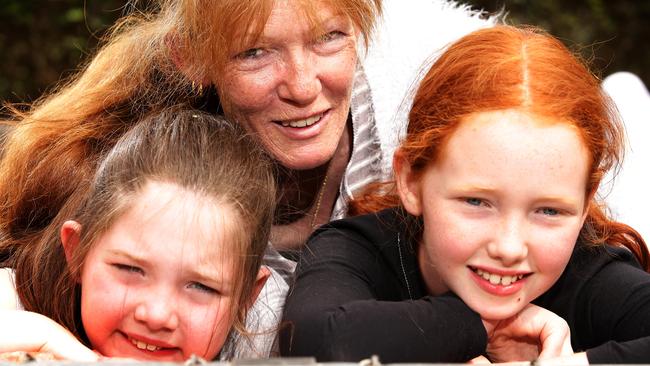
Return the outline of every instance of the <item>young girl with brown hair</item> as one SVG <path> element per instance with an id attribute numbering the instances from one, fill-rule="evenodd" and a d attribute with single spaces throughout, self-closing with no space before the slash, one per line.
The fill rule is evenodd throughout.
<path id="1" fill-rule="evenodd" d="M 286 329 L 281 337 L 281 352 L 292 355 L 316 354 L 320 360 L 353 360 L 377 354 L 383 362 L 464 362 L 483 354 L 493 362 L 528 360 L 538 357 L 567 361 L 572 364 L 649 362 L 650 352 L 650 268 L 647 244 L 633 228 L 610 220 L 595 193 L 605 173 L 618 165 L 623 149 L 623 131 L 611 103 L 590 71 L 556 39 L 536 29 L 498 26 L 472 33 L 450 46 L 430 68 L 418 88 L 410 111 L 408 132 L 394 158 L 395 183 L 376 186 L 355 205 L 356 211 L 374 213 L 330 223 L 317 231 L 307 244 L 297 269 L 297 278 L 285 308 Z M 508 326 L 527 317 L 531 329 L 538 319 L 550 316 L 542 307 L 562 317 L 570 327 L 571 345 L 549 349 L 544 331 L 503 332 Z"/>
<path id="2" fill-rule="evenodd" d="M 95 176 L 72 194 L 38 241 L 3 246 L 4 261 L 1 266 L 11 268 L 16 275 L 12 288 L 2 288 L 3 297 L 17 293 L 18 302 L 26 311 L 4 310 L 0 314 L 4 326 L 0 336 L 0 351 L 48 351 L 59 357 L 86 360 L 91 357 L 67 332 L 103 356 L 162 361 L 183 361 L 193 354 L 209 360 L 233 358 L 248 339 L 245 323 L 248 311 L 269 275 L 269 271 L 261 263 L 269 235 L 274 209 L 275 179 L 271 161 L 257 144 L 236 124 L 195 111 L 175 108 L 156 113 L 143 119 L 122 136 L 100 161 Z M 261 349 L 259 357 L 269 356 Z"/>

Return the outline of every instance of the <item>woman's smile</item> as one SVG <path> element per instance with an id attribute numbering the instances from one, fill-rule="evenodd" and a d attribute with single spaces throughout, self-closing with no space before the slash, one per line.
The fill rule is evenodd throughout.
<path id="1" fill-rule="evenodd" d="M 283 1 L 276 4 L 257 43 L 228 60 L 222 90 L 218 91 L 224 102 L 224 110 L 227 116 L 236 120 L 257 136 L 270 155 L 287 168 L 297 170 L 306 170 L 325 164 L 334 156 L 346 126 L 350 107 L 350 101 L 357 60 L 357 31 L 348 18 L 338 15 L 325 5 L 319 7 L 317 14 L 323 25 L 322 33 L 315 32 L 313 26 L 305 19 L 296 19 L 295 14 L 303 11 L 295 2 Z"/>

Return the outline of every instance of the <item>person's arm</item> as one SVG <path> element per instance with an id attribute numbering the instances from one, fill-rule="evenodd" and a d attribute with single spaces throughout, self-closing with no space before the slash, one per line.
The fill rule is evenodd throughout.
<path id="1" fill-rule="evenodd" d="M 400 286 L 393 269 L 383 261 L 379 252 L 366 238 L 351 231 L 332 228 L 320 233 L 311 240 L 303 251 L 297 271 L 297 279 L 286 301 L 281 339 L 281 353 L 286 356 L 314 356 L 320 361 L 357 361 L 377 354 L 382 362 L 464 362 L 483 353 L 486 345 L 486 333 L 479 316 L 468 308 L 461 300 L 454 296 L 427 296 L 421 299 L 398 301 L 379 301 L 380 294 Z"/>
<path id="2" fill-rule="evenodd" d="M 19 351 L 41 353 L 49 353 L 58 359 L 72 360 L 85 362 L 98 360 L 99 356 L 85 346 L 66 329 L 49 318 L 37 313 L 19 310 L 0 310 L 0 323 L 2 327 L 0 334 L 0 353 Z"/>
<path id="3" fill-rule="evenodd" d="M 590 363 L 610 364 L 623 363 L 647 363 L 650 359 L 650 274 L 638 268 L 630 253 L 621 249 L 618 255 L 627 259 L 623 261 L 613 261 L 597 272 L 590 280 L 581 295 L 578 310 L 585 315 L 585 320 L 580 324 L 583 337 L 589 337 L 590 343 L 595 345 L 586 349 L 586 355 Z"/>

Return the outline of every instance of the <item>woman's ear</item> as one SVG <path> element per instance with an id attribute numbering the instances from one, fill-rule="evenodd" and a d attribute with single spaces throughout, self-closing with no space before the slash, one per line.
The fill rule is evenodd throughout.
<path id="1" fill-rule="evenodd" d="M 168 34 L 165 38 L 165 44 L 169 51 L 168 53 L 172 62 L 175 66 L 188 80 L 192 81 L 192 85 L 200 89 L 211 84 L 206 77 L 199 77 L 190 74 L 190 60 L 186 59 L 189 57 L 181 50 L 181 41 L 176 35 Z"/>
<path id="2" fill-rule="evenodd" d="M 394 153 L 393 164 L 397 191 L 403 207 L 405 208 L 408 213 L 414 216 L 418 216 L 422 214 L 421 203 L 421 196 L 420 181 L 415 175 L 411 168 L 411 165 L 404 155 L 400 148 Z"/>
<path id="3" fill-rule="evenodd" d="M 79 244 L 80 238 L 81 228 L 81 224 L 73 220 L 69 220 L 64 222 L 61 228 L 60 233 L 61 242 L 63 247 L 68 264 L 72 262 L 73 255 Z"/>
<path id="4" fill-rule="evenodd" d="M 259 270 L 254 284 L 252 290 L 248 303 L 249 308 L 254 304 L 258 297 L 267 280 L 271 274 L 269 270 L 266 266 L 262 265 Z"/>

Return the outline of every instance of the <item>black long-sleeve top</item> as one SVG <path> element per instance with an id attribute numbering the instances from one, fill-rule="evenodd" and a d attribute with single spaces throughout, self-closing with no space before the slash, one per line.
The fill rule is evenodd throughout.
<path id="1" fill-rule="evenodd" d="M 407 226 L 403 213 L 395 208 L 378 213 L 335 221 L 317 230 L 302 251 L 296 274 L 296 279 L 285 305 L 283 327 L 280 333 L 281 353 L 286 356 L 314 356 L 320 361 L 358 361 L 376 354 L 384 363 L 405 362 L 464 362 L 484 353 L 487 343 L 486 332 L 479 316 L 452 293 L 434 297 L 427 294 L 417 262 L 415 239 L 406 236 Z M 629 250 L 610 247 L 588 247 L 578 244 L 564 273 L 553 287 L 533 302 L 565 318 L 570 327 L 573 350 L 577 352 L 586 350 L 590 363 L 650 363 L 650 274 L 642 271 Z"/>

